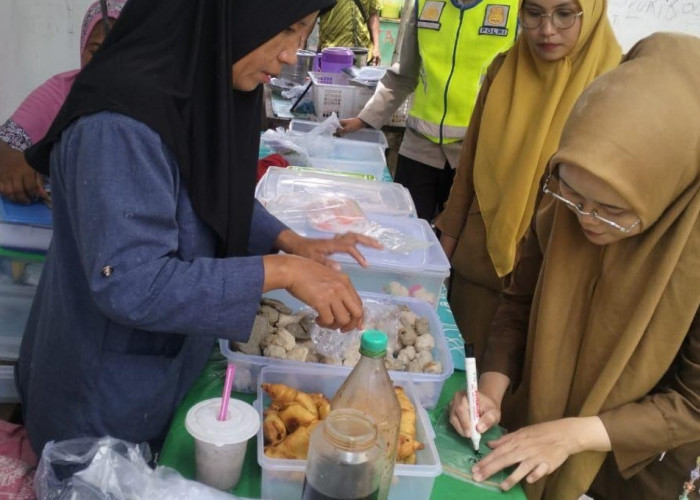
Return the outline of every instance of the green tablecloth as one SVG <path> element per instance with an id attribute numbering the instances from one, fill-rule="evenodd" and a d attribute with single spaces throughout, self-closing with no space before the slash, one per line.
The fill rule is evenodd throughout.
<path id="1" fill-rule="evenodd" d="M 185 416 L 190 407 L 202 400 L 220 396 L 223 389 L 223 375 L 225 363 L 220 355 L 215 353 L 175 414 L 161 453 L 158 460 L 158 464 L 172 467 L 188 478 L 194 478 L 194 444 L 184 425 Z M 488 500 L 492 499 L 511 500 L 525 500 L 525 495 L 519 486 L 508 492 L 497 492 L 485 489 L 463 482 L 442 474 L 436 478 L 432 491 L 431 500 Z M 236 495 L 252 498 L 260 498 L 261 490 L 260 482 L 261 470 L 257 462 L 256 440 L 252 438 L 249 442 L 240 482 L 234 491 Z M 428 412 L 432 415 L 448 403 L 454 393 L 464 386 L 464 372 L 456 371 L 446 382 L 436 409 Z M 253 394 L 232 393 L 235 397 L 251 404 L 254 398 Z"/>

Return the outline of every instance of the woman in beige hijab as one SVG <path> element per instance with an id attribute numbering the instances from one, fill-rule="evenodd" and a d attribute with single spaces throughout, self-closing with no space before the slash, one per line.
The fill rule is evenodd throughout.
<path id="1" fill-rule="evenodd" d="M 487 72 L 465 139 L 455 180 L 445 209 L 437 221 L 437 227 L 442 231 L 441 242 L 453 266 L 449 300 L 462 335 L 475 346 L 476 357 L 480 360 L 500 292 L 513 266 L 517 243 L 525 233 L 533 213 L 538 185 L 548 160 L 556 149 L 565 120 L 578 96 L 593 79 L 620 63 L 621 51 L 607 18 L 605 0 L 523 0 L 519 14 L 522 31 L 511 50 L 494 60 Z"/>
<path id="2" fill-rule="evenodd" d="M 479 386 L 482 408 L 477 430 L 484 431 L 500 420 L 500 403 L 509 385 L 526 403 L 526 426 L 488 444 L 495 450 L 473 468 L 475 478 L 483 480 L 505 467 L 516 466 L 502 487 L 507 488 L 524 478 L 529 499 L 575 500 L 585 492 L 604 499 L 676 499 L 700 451 L 700 163 L 700 39 L 686 35 L 656 34 L 638 43 L 619 67 L 598 79 L 580 96 L 564 129 L 558 150 L 551 160 L 539 209 L 533 221 L 490 335 Z M 453 399 L 451 421 L 460 434 L 470 435 L 462 392 Z"/>

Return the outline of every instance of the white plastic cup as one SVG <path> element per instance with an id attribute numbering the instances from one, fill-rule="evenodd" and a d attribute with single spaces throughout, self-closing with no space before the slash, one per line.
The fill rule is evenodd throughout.
<path id="1" fill-rule="evenodd" d="M 221 421 L 217 419 L 221 404 L 221 397 L 202 401 L 191 408 L 186 415 L 185 424 L 187 430 L 195 439 L 196 480 L 220 490 L 229 490 L 235 487 L 239 480 L 245 456 L 248 440 L 257 433 L 260 426 L 258 413 L 250 404 L 234 399 L 230 399 L 226 420 Z"/>

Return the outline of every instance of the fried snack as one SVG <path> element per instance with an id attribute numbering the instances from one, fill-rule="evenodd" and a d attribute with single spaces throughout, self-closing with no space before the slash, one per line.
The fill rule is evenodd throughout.
<path id="1" fill-rule="evenodd" d="M 288 433 L 292 433 L 298 428 L 302 426 L 307 426 L 319 418 L 314 406 L 314 413 L 312 413 L 306 408 L 298 402 L 293 402 L 280 411 L 279 415 Z"/>
<path id="2" fill-rule="evenodd" d="M 283 384 L 273 384 L 263 383 L 262 387 L 268 394 L 272 400 L 282 408 L 283 408 L 294 402 L 299 403 L 318 418 L 318 412 L 314 403 L 310 395 Z"/>
<path id="3" fill-rule="evenodd" d="M 273 445 L 283 440 L 287 436 L 287 431 L 284 423 L 280 417 L 277 410 L 268 408 L 264 413 L 263 428 L 264 443 Z"/>
<path id="4" fill-rule="evenodd" d="M 317 409 L 318 413 L 319 419 L 322 420 L 327 416 L 331 409 L 330 402 L 323 393 L 312 393 L 310 395 Z"/>
<path id="5" fill-rule="evenodd" d="M 405 393 L 402 387 L 396 386 L 394 389 L 402 411 L 400 423 L 397 450 L 397 463 L 416 464 L 416 459 L 415 452 L 424 448 L 424 444 L 415 439 L 416 433 L 416 415 L 415 408 Z"/>
<path id="6" fill-rule="evenodd" d="M 294 432 L 290 434 L 281 442 L 273 446 L 266 446 L 264 449 L 266 455 L 271 458 L 278 458 L 307 460 L 310 436 L 313 430 L 319 422 L 318 420 L 306 426 L 300 426 Z"/>

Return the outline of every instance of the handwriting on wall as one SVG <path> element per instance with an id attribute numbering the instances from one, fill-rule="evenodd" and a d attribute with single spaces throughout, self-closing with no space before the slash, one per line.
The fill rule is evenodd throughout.
<path id="1" fill-rule="evenodd" d="M 628 50 L 637 40 L 657 31 L 675 31 L 700 36 L 700 0 L 609 0 L 608 11 L 609 17 L 614 30 L 624 50 Z"/>

